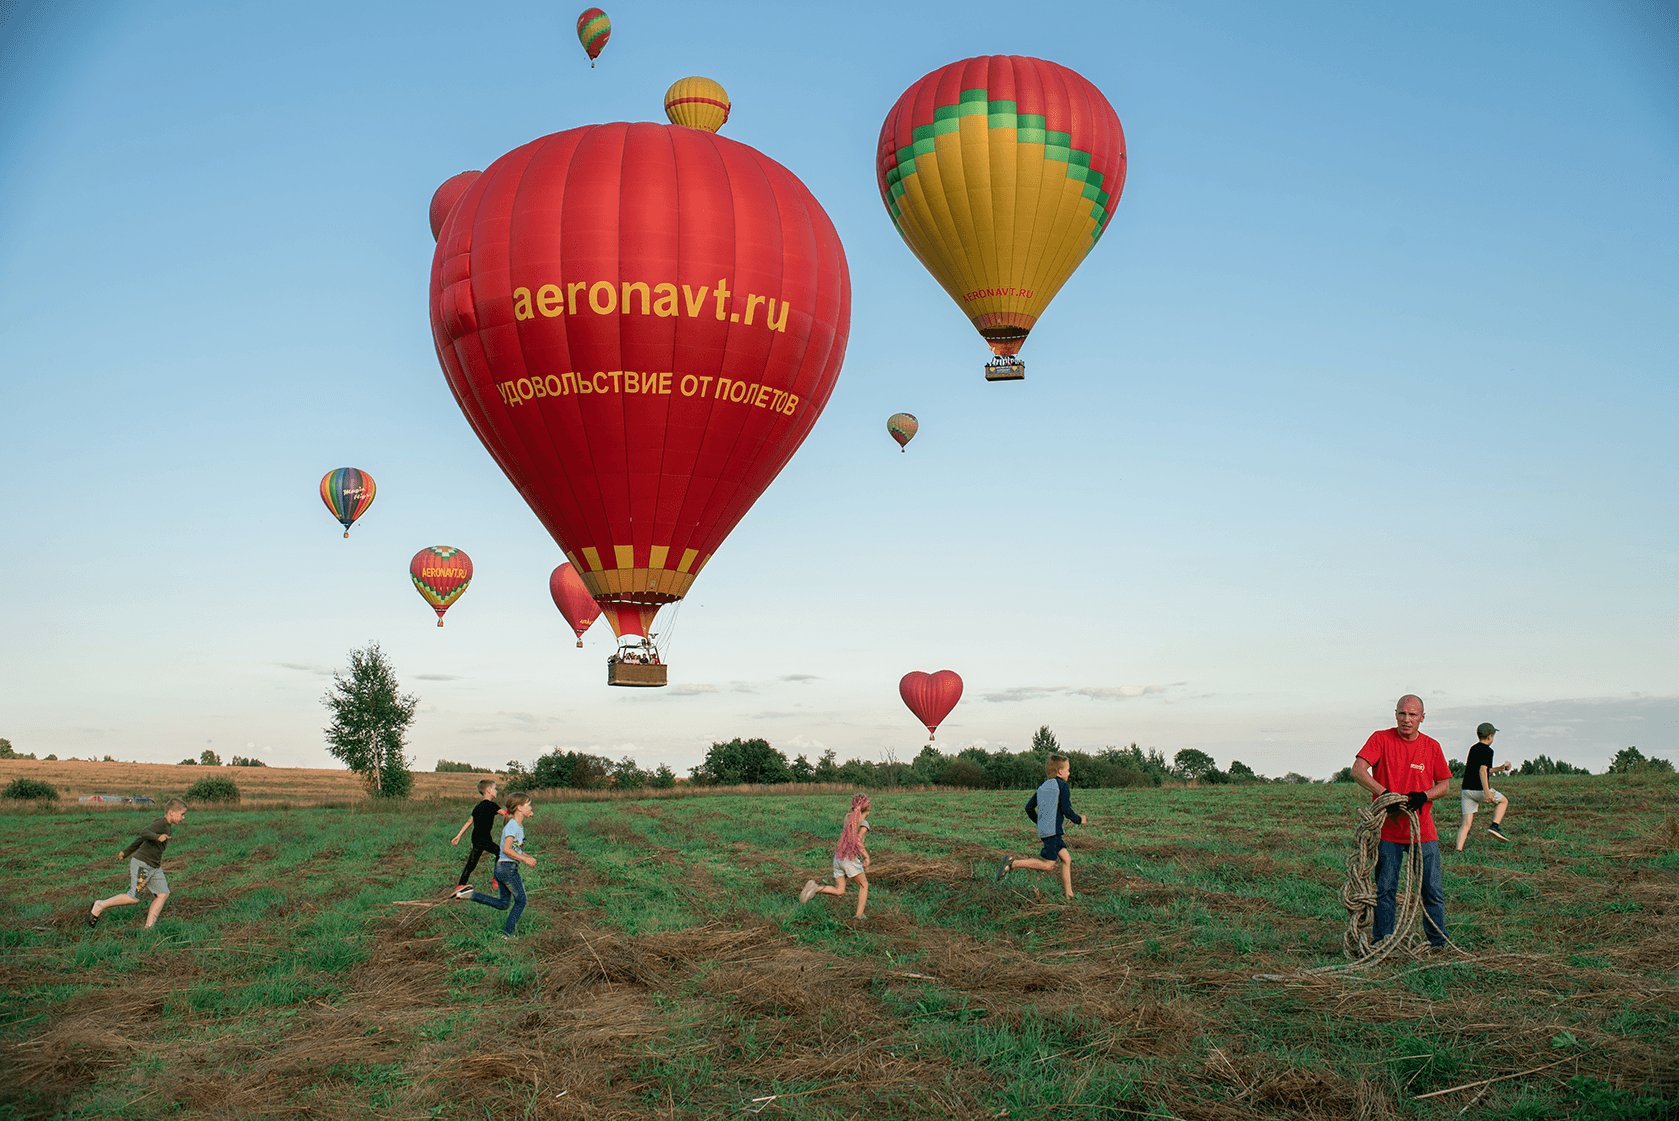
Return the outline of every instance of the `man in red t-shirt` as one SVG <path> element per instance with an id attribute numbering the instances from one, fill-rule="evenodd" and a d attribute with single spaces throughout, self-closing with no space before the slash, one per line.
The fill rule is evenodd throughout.
<path id="1" fill-rule="evenodd" d="M 1421 698 L 1407 694 L 1396 705 L 1395 728 L 1375 731 L 1358 753 L 1352 768 L 1354 779 L 1377 799 L 1390 791 L 1409 795 L 1406 806 L 1417 812 L 1420 829 L 1419 847 L 1423 866 L 1422 892 L 1429 942 L 1438 948 L 1446 945 L 1446 925 L 1438 836 L 1432 819 L 1431 802 L 1449 792 L 1451 774 L 1438 741 L 1419 732 L 1425 713 Z M 1373 935 L 1377 942 L 1391 934 L 1395 923 L 1397 884 L 1412 838 L 1410 822 L 1401 805 L 1390 807 L 1379 841 L 1376 874 L 1377 899 Z"/>

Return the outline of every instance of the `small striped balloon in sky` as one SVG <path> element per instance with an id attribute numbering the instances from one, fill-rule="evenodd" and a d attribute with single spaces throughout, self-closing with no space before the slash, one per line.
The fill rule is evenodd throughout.
<path id="1" fill-rule="evenodd" d="M 353 468 L 340 468 L 327 473 L 320 482 L 320 492 L 323 502 L 344 527 L 344 538 L 348 537 L 350 528 L 368 509 L 375 497 L 376 489 L 373 478 L 361 470 Z"/>
<path id="2" fill-rule="evenodd" d="M 605 12 L 598 8 L 590 8 L 580 15 L 577 22 L 577 32 L 579 40 L 591 60 L 591 69 L 607 43 L 611 34 L 611 23 Z"/>

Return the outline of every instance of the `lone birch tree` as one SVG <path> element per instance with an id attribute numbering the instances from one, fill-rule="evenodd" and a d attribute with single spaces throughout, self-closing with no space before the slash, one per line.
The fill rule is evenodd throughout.
<path id="1" fill-rule="evenodd" d="M 322 700 L 333 716 L 332 724 L 324 730 L 328 750 L 359 776 L 371 796 L 378 798 L 408 798 L 413 781 L 404 752 L 406 733 L 415 716 L 419 697 L 400 693 L 395 675 L 377 642 L 350 652 L 349 674 L 335 671 L 333 684 Z"/>

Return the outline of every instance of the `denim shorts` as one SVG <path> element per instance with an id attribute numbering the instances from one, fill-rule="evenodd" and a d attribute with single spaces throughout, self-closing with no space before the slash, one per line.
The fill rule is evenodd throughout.
<path id="1" fill-rule="evenodd" d="M 162 870 L 148 865 L 136 858 L 130 858 L 130 885 L 128 894 L 137 898 L 142 889 L 159 896 L 168 894 L 170 890 L 165 876 Z"/>

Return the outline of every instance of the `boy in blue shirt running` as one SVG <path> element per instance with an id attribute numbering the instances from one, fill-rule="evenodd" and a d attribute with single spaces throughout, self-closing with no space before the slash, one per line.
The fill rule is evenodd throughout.
<path id="1" fill-rule="evenodd" d="M 1081 825 L 1087 825 L 1091 819 L 1075 812 L 1071 807 L 1069 786 L 1070 762 L 1066 756 L 1051 753 L 1046 764 L 1047 779 L 1035 792 L 1025 807 L 1025 812 L 1036 824 L 1042 846 L 1039 858 L 1011 857 L 1003 862 L 997 873 L 998 881 L 1016 867 L 1045 871 L 1059 870 L 1066 898 L 1074 898 L 1071 875 L 1071 854 L 1063 835 L 1062 820 Z"/>

